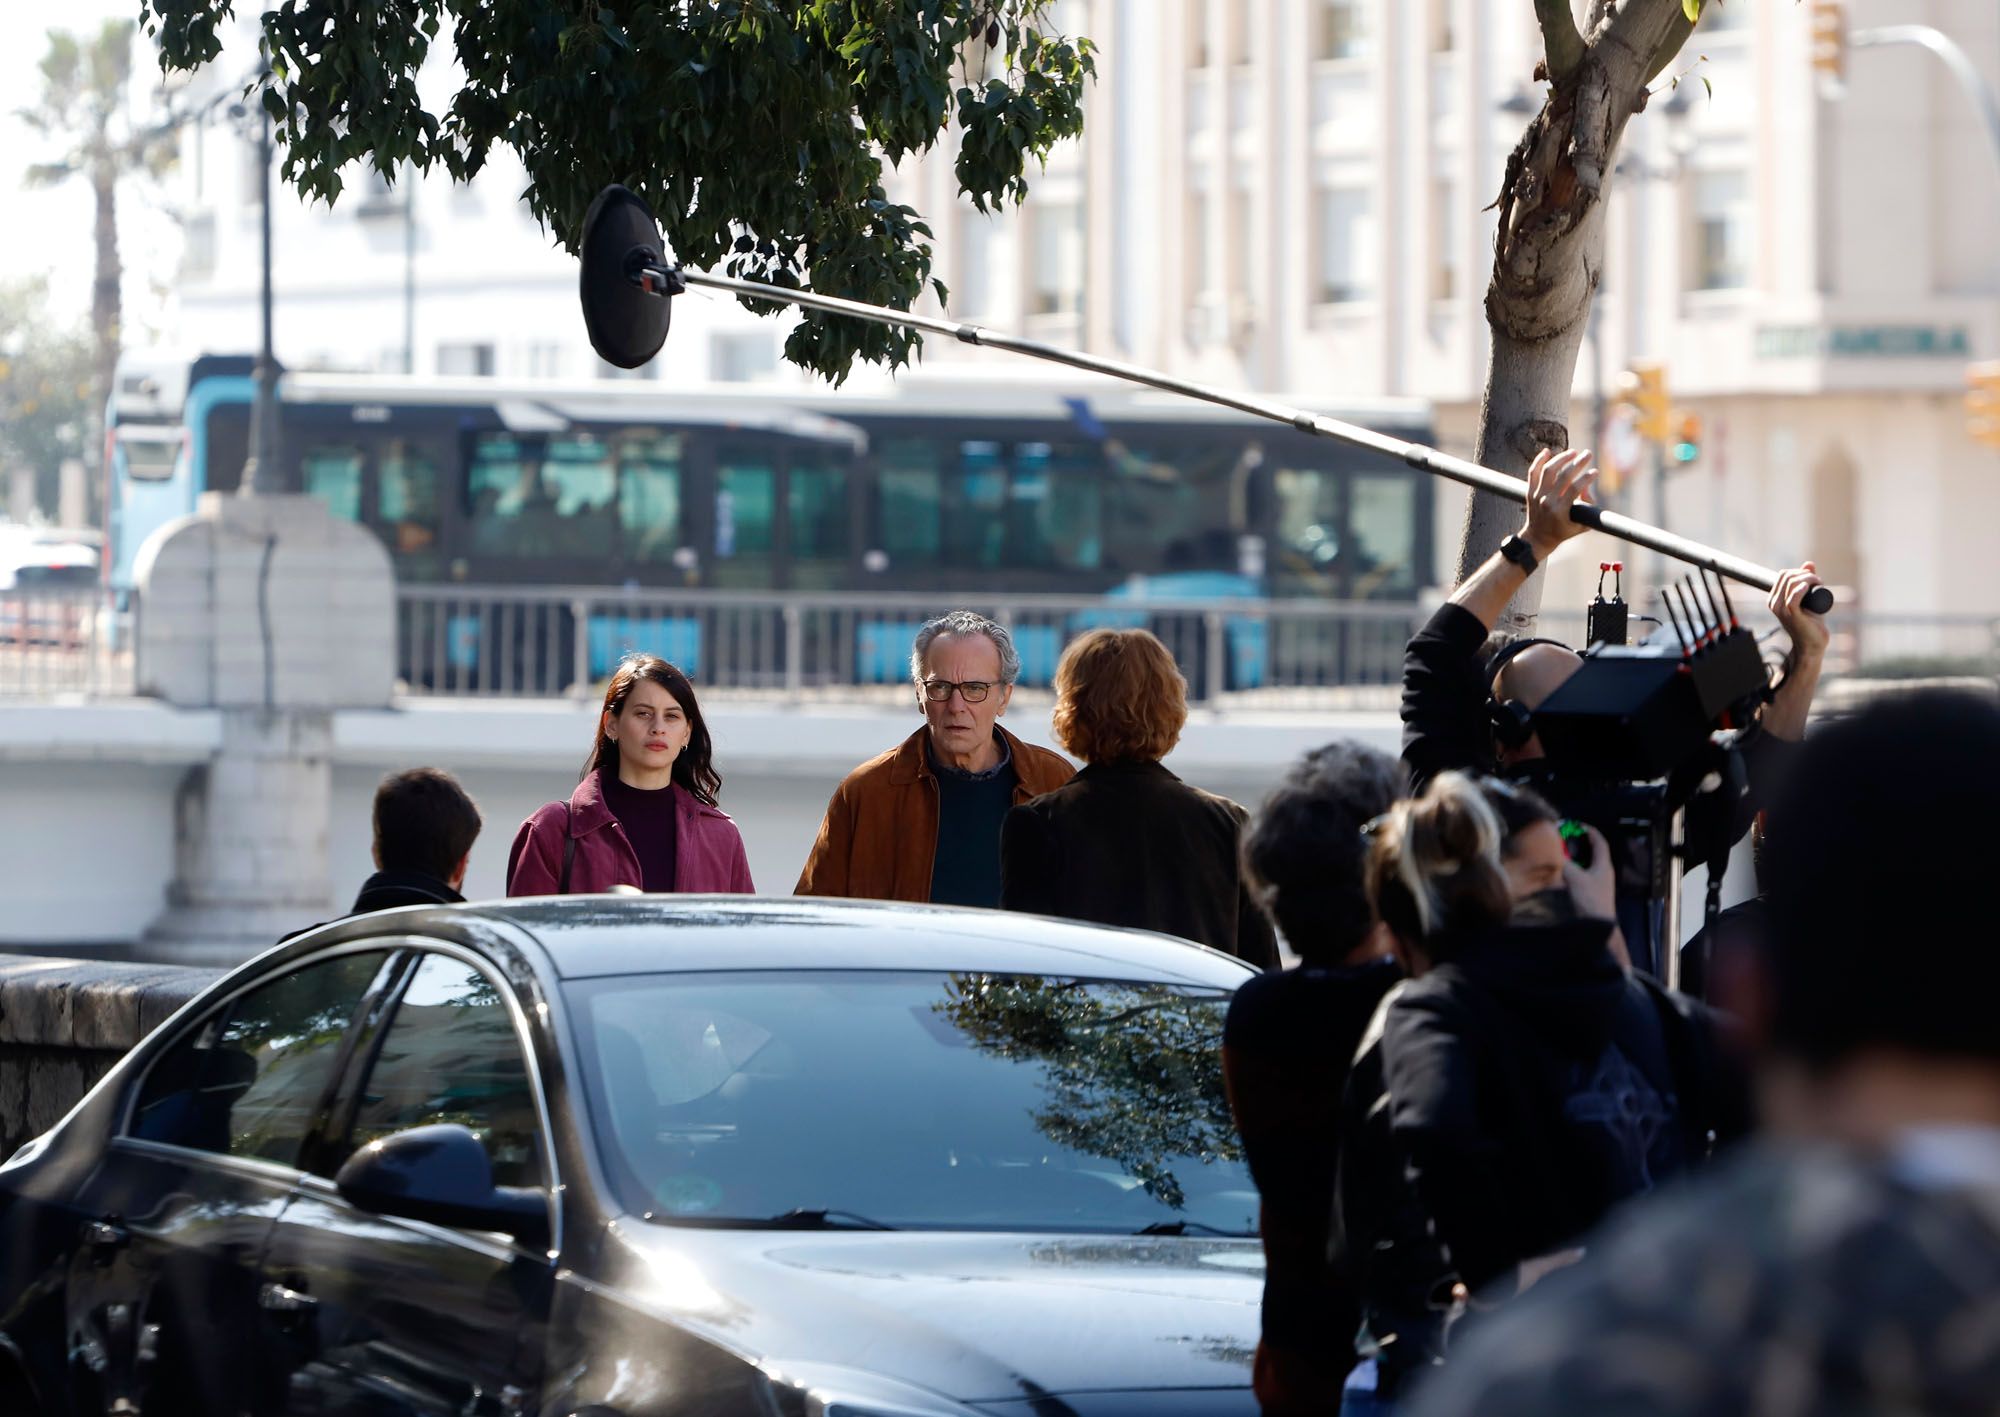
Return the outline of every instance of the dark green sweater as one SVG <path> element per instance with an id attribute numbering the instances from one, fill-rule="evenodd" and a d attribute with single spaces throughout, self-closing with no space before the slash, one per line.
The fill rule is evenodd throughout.
<path id="1" fill-rule="evenodd" d="M 933 863 L 930 899 L 934 903 L 997 908 L 1000 896 L 1000 831 L 1012 804 L 1018 776 L 1010 760 L 988 775 L 972 776 L 940 766 L 933 757 L 932 766 L 939 793 L 939 825 Z"/>

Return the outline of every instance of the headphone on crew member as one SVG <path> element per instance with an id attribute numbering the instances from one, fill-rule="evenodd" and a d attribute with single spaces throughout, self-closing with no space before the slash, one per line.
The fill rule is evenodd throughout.
<path id="1" fill-rule="evenodd" d="M 1546 645 L 1568 648 L 1563 642 L 1545 637 L 1524 637 L 1509 642 L 1496 651 L 1487 662 L 1485 672 L 1487 691 L 1487 712 L 1496 740 L 1502 749 L 1519 749 L 1533 736 L 1532 711 L 1515 699 L 1500 700 L 1495 691 L 1501 671 L 1513 657 L 1533 646 Z"/>

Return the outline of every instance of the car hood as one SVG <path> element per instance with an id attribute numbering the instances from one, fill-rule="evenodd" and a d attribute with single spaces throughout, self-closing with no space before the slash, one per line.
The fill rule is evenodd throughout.
<path id="1" fill-rule="evenodd" d="M 987 1402 L 1075 1392 L 1247 1388 L 1259 1326 L 1264 1257 L 1257 1241 L 1202 1238 L 904 1232 L 836 1234 L 680 1228 L 627 1219 L 611 1227 L 616 1285 L 633 1301 L 703 1330 L 779 1372 L 830 1365 L 877 1374 L 964 1402 Z"/>

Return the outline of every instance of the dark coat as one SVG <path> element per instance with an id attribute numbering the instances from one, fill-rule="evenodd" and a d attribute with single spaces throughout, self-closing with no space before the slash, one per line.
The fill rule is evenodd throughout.
<path id="1" fill-rule="evenodd" d="M 348 915 L 355 915 L 408 906 L 463 903 L 464 897 L 444 881 L 426 872 L 400 869 L 378 870 L 365 881 Z M 286 933 L 280 939 L 280 944 L 332 921 L 324 921 Z"/>
<path id="2" fill-rule="evenodd" d="M 361 888 L 350 913 L 359 914 L 413 905 L 460 903 L 465 898 L 444 881 L 425 872 L 412 870 L 382 870 L 371 875 Z"/>
<path id="3" fill-rule="evenodd" d="M 1112 762 L 1086 765 L 1068 784 L 1012 809 L 1001 832 L 1002 908 L 1170 933 L 1217 948 L 1264 969 L 1278 962 L 1274 931 L 1250 893 L 1241 865 L 1240 840 L 1248 814 L 1239 804 L 1185 784 L 1158 762 Z"/>
<path id="4" fill-rule="evenodd" d="M 1722 1042 L 1719 1018 L 1700 1004 L 1621 968 L 1605 949 L 1608 923 L 1588 920 L 1491 931 L 1452 950 L 1451 961 L 1399 986 L 1384 1000 L 1350 1074 L 1343 1106 L 1331 1256 L 1338 1272 L 1356 1287 L 1372 1338 L 1397 1337 L 1382 1357 L 1407 1367 L 1442 1351 L 1441 1300 L 1453 1278 L 1496 1299 L 1510 1296 L 1518 1263 L 1573 1246 L 1615 1206 L 1706 1159 L 1715 1144 L 1743 1136 L 1750 1125 L 1747 1080 Z"/>

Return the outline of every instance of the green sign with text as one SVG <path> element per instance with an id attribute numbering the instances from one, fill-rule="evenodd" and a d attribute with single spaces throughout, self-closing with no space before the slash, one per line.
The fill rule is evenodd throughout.
<path id="1" fill-rule="evenodd" d="M 1964 326 L 1884 325 L 1832 326 L 1763 326 L 1756 331 L 1755 352 L 1759 359 L 1822 358 L 1969 358 L 1971 349 L 1968 332 Z"/>

